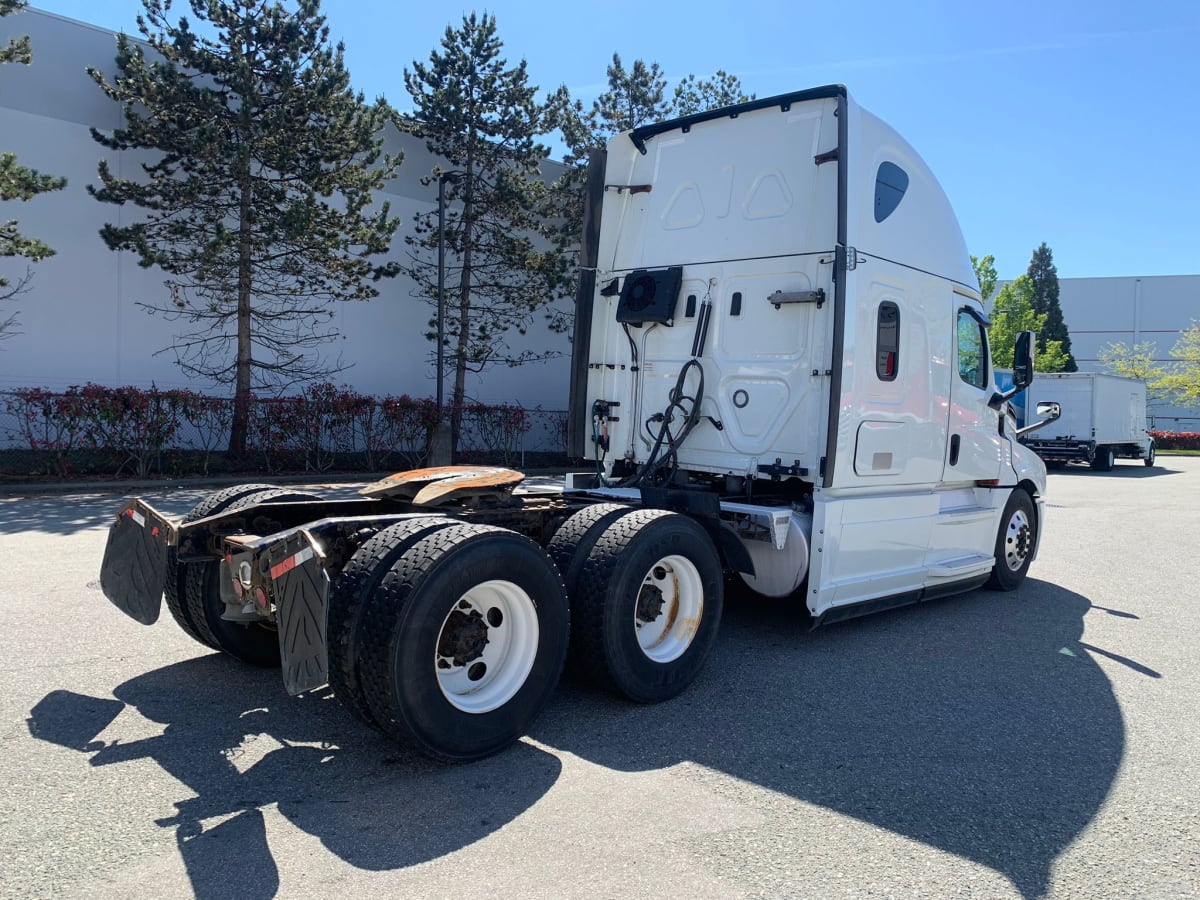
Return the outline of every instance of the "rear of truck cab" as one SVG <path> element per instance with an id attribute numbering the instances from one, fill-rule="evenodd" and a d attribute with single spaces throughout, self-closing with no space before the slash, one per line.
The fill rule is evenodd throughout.
<path id="1" fill-rule="evenodd" d="M 813 615 L 886 597 L 926 593 L 978 583 L 991 572 L 999 519 L 1017 482 L 1012 433 L 1004 434 L 995 408 L 984 312 L 958 223 L 938 182 L 916 152 L 886 124 L 857 105 L 843 88 L 831 87 L 771 99 L 621 135 L 609 143 L 603 177 L 592 181 L 593 203 L 599 210 L 598 240 L 583 254 L 594 263 L 594 292 L 580 303 L 586 357 L 576 360 L 576 412 L 592 420 L 592 440 L 577 440 L 577 452 L 597 459 L 605 473 L 629 473 L 655 459 L 657 430 L 692 404 L 699 408 L 694 428 L 673 448 L 673 480 L 751 486 L 754 494 L 769 494 L 772 482 L 801 483 L 811 491 L 811 549 L 806 602 Z M 1025 489 L 1037 496 L 1045 486 L 1038 465 L 1022 458 Z"/>

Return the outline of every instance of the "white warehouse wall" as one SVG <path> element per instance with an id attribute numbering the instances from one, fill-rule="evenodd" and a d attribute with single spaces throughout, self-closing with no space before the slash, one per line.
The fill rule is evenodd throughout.
<path id="1" fill-rule="evenodd" d="M 1162 364 L 1173 362 L 1170 352 L 1184 330 L 1200 317 L 1200 275 L 1176 276 L 1146 276 L 1095 278 L 1060 278 L 1060 304 L 1071 338 L 1073 354 L 1081 371 L 1105 371 L 1099 360 L 1100 350 L 1111 343 L 1135 344 L 1152 341 L 1156 346 L 1155 359 Z M 1156 428 L 1175 431 L 1200 431 L 1200 409 L 1179 407 L 1159 402 L 1150 404 L 1149 413 Z"/>
<path id="2" fill-rule="evenodd" d="M 90 381 L 108 385 L 183 387 L 228 394 L 210 385 L 189 382 L 174 362 L 171 337 L 186 330 L 186 324 L 152 316 L 136 304 L 163 297 L 163 273 L 138 267 L 134 254 L 109 251 L 97 234 L 103 223 L 129 221 L 137 209 L 98 203 L 87 194 L 86 185 L 97 183 L 97 160 L 106 155 L 117 173 L 135 172 L 136 155 L 109 152 L 90 137 L 89 126 L 111 131 L 120 121 L 120 106 L 107 99 L 84 71 L 88 65 L 112 72 L 116 37 L 109 31 L 29 8 L 0 20 L 0 44 L 11 36 L 30 35 L 34 58 L 31 66 L 0 65 L 0 150 L 16 152 L 20 163 L 70 179 L 66 190 L 37 196 L 32 201 L 0 203 L 0 220 L 18 219 L 22 233 L 44 239 L 58 254 L 31 267 L 35 275 L 29 292 L 0 307 L 0 320 L 17 311 L 22 333 L 0 343 L 0 390 L 22 386 L 64 387 Z M 335 303 L 336 325 L 342 336 L 329 353 L 355 365 L 331 379 L 370 394 L 434 395 L 433 344 L 423 337 L 433 308 L 412 295 L 413 283 L 402 276 L 378 283 L 381 295 L 370 302 Z M 566 409 L 569 372 L 567 337 L 549 332 L 539 320 L 525 337 L 512 333 L 510 344 L 542 352 L 550 347 L 563 353 L 560 359 L 469 376 L 468 395 L 488 402 L 511 401 L 553 409 Z M 436 209 L 436 186 L 419 183 L 435 164 L 420 141 L 389 128 L 385 149 L 404 152 L 405 162 L 383 193 L 403 220 L 393 244 L 392 258 L 400 260 L 407 251 L 403 239 L 416 213 Z M 25 271 L 26 260 L 0 259 L 0 269 L 11 281 Z"/>

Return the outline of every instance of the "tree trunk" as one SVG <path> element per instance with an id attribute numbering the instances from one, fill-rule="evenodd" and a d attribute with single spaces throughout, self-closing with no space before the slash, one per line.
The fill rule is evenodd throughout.
<path id="1" fill-rule="evenodd" d="M 457 456 L 460 438 L 467 369 L 467 356 L 470 338 L 471 278 L 474 209 L 473 208 L 474 177 L 472 161 L 469 155 L 466 167 L 464 207 L 462 218 L 462 266 L 459 288 L 459 324 L 455 350 L 455 380 L 452 395 L 451 422 L 451 455 L 453 459 Z"/>
<path id="2" fill-rule="evenodd" d="M 470 288 L 472 255 L 470 237 L 470 230 L 472 226 L 470 204 L 468 203 L 464 213 L 463 225 L 464 231 L 462 262 L 462 270 L 459 289 L 459 324 L 455 356 L 455 378 L 452 396 L 451 421 L 451 443 L 452 459 L 458 451 L 465 394 L 465 386 L 467 370 L 467 352 L 469 348 L 471 299 Z"/>
<path id="3" fill-rule="evenodd" d="M 235 375 L 234 406 L 228 453 L 232 457 L 244 457 L 247 452 L 251 390 L 252 349 L 251 338 L 252 226 L 251 218 L 252 202 L 252 187 L 249 158 L 245 158 L 239 168 L 240 197 L 239 216 L 239 236 L 237 294 L 237 349 Z"/>

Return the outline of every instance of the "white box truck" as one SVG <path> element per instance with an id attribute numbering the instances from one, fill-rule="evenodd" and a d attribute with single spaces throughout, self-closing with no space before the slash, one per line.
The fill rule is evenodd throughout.
<path id="1" fill-rule="evenodd" d="M 1096 471 L 1111 471 L 1117 458 L 1140 459 L 1147 466 L 1155 465 L 1155 444 L 1146 429 L 1146 386 L 1143 381 L 1101 373 L 1041 373 L 1026 394 L 1026 408 L 1046 413 L 1051 406 L 1057 405 L 1060 415 L 1055 421 L 1021 440 L 1051 467 L 1060 467 L 1072 462 L 1087 462 Z"/>
<path id="2" fill-rule="evenodd" d="M 818 624 L 980 587 L 1018 589 L 1038 549 L 1046 475 L 1041 459 L 1019 444 L 1006 401 L 1029 384 L 1033 371 L 1031 332 L 1016 341 L 1013 389 L 994 388 L 986 317 L 958 224 L 945 195 L 920 157 L 894 130 L 856 104 L 841 85 L 763 99 L 635 129 L 593 154 L 588 175 L 570 394 L 573 448 L 596 468 L 557 486 L 521 489 L 517 471 L 447 467 L 389 475 L 347 502 L 253 484 L 217 492 L 182 519 L 162 515 L 142 499 L 125 504 L 111 529 L 101 573 L 103 592 L 117 607 L 147 625 L 157 619 L 163 599 L 176 623 L 197 640 L 250 663 L 282 665 L 285 687 L 293 694 L 326 685 L 360 719 L 438 759 L 474 759 L 517 740 L 549 698 L 569 653 L 588 678 L 635 702 L 665 701 L 692 683 L 714 643 L 724 600 L 724 575 L 737 575 L 760 594 L 793 598 Z"/>

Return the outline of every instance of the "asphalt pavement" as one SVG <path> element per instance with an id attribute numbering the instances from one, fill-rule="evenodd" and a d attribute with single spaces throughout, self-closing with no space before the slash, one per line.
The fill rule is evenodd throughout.
<path id="1" fill-rule="evenodd" d="M 481 763 L 444 767 L 425 761 L 359 724 L 324 692 L 289 699 L 276 672 L 246 668 L 191 641 L 166 615 L 149 629 L 122 616 L 98 591 L 98 573 L 107 529 L 122 495 L 110 491 L 0 498 L 3 627 L 0 631 L 0 897 L 554 897 L 999 897 L 1200 897 L 1200 458 L 1163 456 L 1155 468 L 1124 460 L 1106 475 L 1077 467 L 1051 474 L 1042 552 L 1023 588 L 1012 595 L 979 591 L 807 632 L 802 617 L 782 603 L 731 597 L 716 648 L 698 682 L 684 695 L 660 706 L 634 706 L 567 681 L 521 743 Z M 168 512 L 185 512 L 204 492 L 191 487 L 148 495 Z"/>

